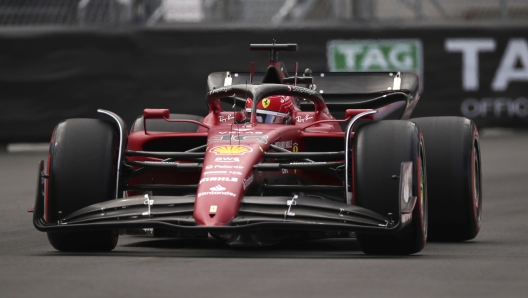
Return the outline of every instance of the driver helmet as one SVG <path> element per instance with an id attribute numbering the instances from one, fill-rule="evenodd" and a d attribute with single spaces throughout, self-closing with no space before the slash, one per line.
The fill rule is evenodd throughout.
<path id="1" fill-rule="evenodd" d="M 282 96 L 278 95 L 276 96 L 270 96 L 263 99 L 258 103 L 257 108 L 257 113 L 256 118 L 258 123 L 277 124 L 289 124 L 291 121 L 292 116 L 291 116 L 294 109 L 293 98 L 289 96 Z M 246 118 L 250 118 L 251 116 L 252 105 L 253 103 L 252 99 L 248 98 L 245 105 L 245 113 Z"/>

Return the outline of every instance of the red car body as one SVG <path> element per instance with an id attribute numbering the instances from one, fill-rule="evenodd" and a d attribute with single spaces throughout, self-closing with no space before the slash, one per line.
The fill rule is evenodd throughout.
<path id="1" fill-rule="evenodd" d="M 418 81 L 416 75 L 407 73 L 338 73 L 330 74 L 305 72 L 303 76 L 297 76 L 297 64 L 294 76 L 288 76 L 284 66 L 276 58 L 278 50 L 292 50 L 293 45 L 255 45 L 253 49 L 270 50 L 270 59 L 266 73 L 246 73 L 223 72 L 211 74 L 208 79 L 209 90 L 206 100 L 210 112 L 202 120 L 171 115 L 167 109 L 146 109 L 129 130 L 119 116 L 107 111 L 100 111 L 111 116 L 119 128 L 120 140 L 118 153 L 115 198 L 85 207 L 59 219 L 57 225 L 44 217 L 50 197 L 43 195 L 45 187 L 40 181 L 35 208 L 34 223 L 38 230 L 49 232 L 100 229 L 119 229 L 131 232 L 135 230 L 186 232 L 192 234 L 207 233 L 226 240 L 231 244 L 261 245 L 274 243 L 279 239 L 304 231 L 332 232 L 373 231 L 380 233 L 394 233 L 406 226 L 416 202 L 402 195 L 396 204 L 399 210 L 394 214 L 380 214 L 355 205 L 354 160 L 349 143 L 354 139 L 354 125 L 361 121 L 370 121 L 389 118 L 408 119 L 418 100 Z M 283 95 L 298 98 L 304 108 L 293 112 L 290 124 L 273 124 L 257 123 L 256 106 L 262 99 L 273 95 Z M 242 107 L 246 98 L 254 99 L 250 119 L 244 119 L 245 112 L 241 110 L 225 111 L 226 104 Z M 403 191 L 414 174 L 407 175 L 402 168 L 398 177 Z M 180 131 L 169 127 L 183 124 L 196 126 L 192 130 Z M 330 109 L 342 111 L 342 119 L 338 120 L 330 114 Z M 41 164 L 39 177 L 47 177 Z M 252 82 L 257 79 L 263 82 L 258 84 Z M 345 131 L 340 124 L 347 124 Z"/>

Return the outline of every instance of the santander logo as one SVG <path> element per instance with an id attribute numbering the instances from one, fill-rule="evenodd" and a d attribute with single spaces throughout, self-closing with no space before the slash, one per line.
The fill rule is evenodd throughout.
<path id="1" fill-rule="evenodd" d="M 208 196 L 217 196 L 221 195 L 233 197 L 236 197 L 236 194 L 229 191 L 226 191 L 226 188 L 225 188 L 219 184 L 218 185 L 210 188 L 210 191 L 202 192 L 198 193 L 197 196 L 197 197 Z"/>
<path id="2" fill-rule="evenodd" d="M 219 185 L 215 186 L 209 189 L 212 191 L 223 191 L 227 189 L 221 186 L 222 185 Z"/>

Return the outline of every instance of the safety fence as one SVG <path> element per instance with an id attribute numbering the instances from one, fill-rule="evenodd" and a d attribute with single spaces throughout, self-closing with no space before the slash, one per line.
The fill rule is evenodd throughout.
<path id="1" fill-rule="evenodd" d="M 230 23 L 242 26 L 247 23 L 260 24 L 288 24 L 303 25 L 315 22 L 325 24 L 370 23 L 429 23 L 433 22 L 446 24 L 454 22 L 468 23 L 483 22 L 497 22 L 504 23 L 521 22 L 528 19 L 528 1 L 524 0 L 0 0 L 0 26 L 33 26 L 37 25 L 62 26 L 148 26 L 190 23 Z"/>

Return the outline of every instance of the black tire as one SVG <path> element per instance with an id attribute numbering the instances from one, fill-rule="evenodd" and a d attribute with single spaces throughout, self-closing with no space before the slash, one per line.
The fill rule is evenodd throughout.
<path id="1" fill-rule="evenodd" d="M 393 234 L 370 233 L 360 232 L 356 233 L 358 243 L 362 251 L 367 254 L 386 255 L 406 255 L 421 252 L 427 240 L 427 181 L 425 167 L 425 155 L 423 141 L 418 126 L 411 122 L 399 120 L 387 120 L 361 125 L 354 136 L 354 168 L 355 204 L 386 216 L 390 213 L 399 215 L 399 179 L 393 179 L 394 175 L 399 176 L 402 162 L 413 161 L 413 196 L 417 196 L 417 201 L 413 210 L 411 223 L 399 231 Z M 399 220 L 397 217 L 392 220 Z"/>
<path id="2" fill-rule="evenodd" d="M 463 241 L 475 238 L 479 232 L 481 223 L 482 203 L 481 165 L 479 139 L 477 127 L 471 120 L 460 117 L 431 117 L 411 119 L 421 128 L 425 140 L 427 156 L 427 174 L 429 182 L 430 217 L 429 215 L 430 239 L 434 241 Z"/>
<path id="3" fill-rule="evenodd" d="M 200 126 L 192 123 L 180 122 L 168 122 L 164 120 L 160 119 L 149 119 L 147 123 L 147 127 L 148 131 L 167 132 L 196 132 Z M 178 119 L 193 120 L 199 122 L 203 121 L 204 117 L 199 116 L 195 115 L 181 114 L 170 114 L 170 119 Z M 140 130 L 144 130 L 143 116 L 137 118 L 132 126 L 132 132 Z"/>
<path id="4" fill-rule="evenodd" d="M 48 202 L 48 221 L 56 222 L 73 212 L 87 206 L 116 198 L 116 176 L 118 141 L 118 134 L 113 124 L 106 121 L 94 119 L 70 119 L 60 123 L 55 129 L 50 147 L 50 152 Z M 59 251 L 109 251 L 115 248 L 118 238 L 118 231 L 103 230 L 98 231 L 48 232 L 48 238 L 52 246 Z"/>
<path id="5" fill-rule="evenodd" d="M 48 232 L 48 239 L 52 246 L 59 251 L 72 252 L 87 251 L 85 252 L 111 251 L 116 247 L 119 235 L 117 230 L 103 230 L 101 231 L 66 232 Z"/>

